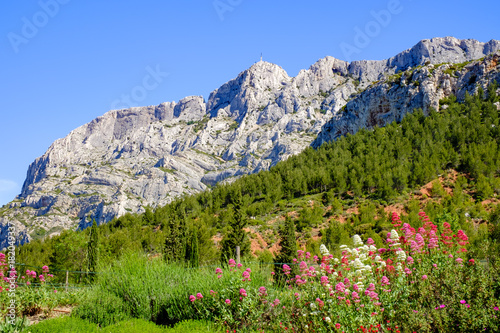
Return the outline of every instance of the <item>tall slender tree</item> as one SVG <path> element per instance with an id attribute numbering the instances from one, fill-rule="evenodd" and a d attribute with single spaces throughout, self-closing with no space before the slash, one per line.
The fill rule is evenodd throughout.
<path id="1" fill-rule="evenodd" d="M 286 215 L 285 222 L 280 228 L 279 232 L 280 238 L 279 244 L 281 248 L 279 255 L 275 259 L 275 263 L 274 267 L 275 271 L 275 276 L 278 283 L 283 283 L 287 279 L 287 275 L 284 272 L 283 267 L 286 263 L 292 270 L 288 276 L 294 277 L 297 271 L 296 266 L 290 265 L 297 254 L 297 246 L 295 230 L 295 223 L 290 216 Z"/>
<path id="2" fill-rule="evenodd" d="M 87 250 L 87 269 L 89 273 L 87 273 L 89 282 L 93 282 L 95 279 L 95 274 L 97 266 L 98 260 L 98 251 L 99 241 L 97 224 L 94 218 L 90 232 Z"/>

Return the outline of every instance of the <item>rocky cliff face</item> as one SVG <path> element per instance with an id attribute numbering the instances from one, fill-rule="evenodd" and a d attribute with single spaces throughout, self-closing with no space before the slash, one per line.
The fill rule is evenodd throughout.
<path id="1" fill-rule="evenodd" d="M 58 233 L 63 229 L 86 228 L 93 218 L 101 224 L 128 212 L 142 212 L 145 206 L 164 205 L 179 196 L 204 190 L 222 181 L 229 181 L 241 175 L 267 169 L 278 162 L 298 153 L 314 141 L 314 146 L 365 126 L 382 125 L 401 116 L 414 107 L 436 107 L 441 97 L 484 84 L 498 77 L 498 68 L 493 65 L 498 56 L 454 70 L 449 65 L 433 66 L 442 62 L 461 63 L 482 57 L 500 49 L 500 41 L 491 41 L 485 44 L 472 40 L 459 40 L 448 37 L 421 41 L 412 48 L 384 61 L 356 61 L 349 63 L 329 57 L 323 58 L 294 77 L 289 77 L 281 67 L 267 62 L 258 62 L 210 94 L 207 102 L 200 96 L 187 97 L 176 103 L 170 102 L 152 106 L 110 111 L 53 143 L 46 153 L 31 164 L 21 193 L 14 201 L 0 209 L 0 226 L 10 221 L 34 238 Z M 5 234 L 0 227 L 0 249 L 5 241 Z"/>

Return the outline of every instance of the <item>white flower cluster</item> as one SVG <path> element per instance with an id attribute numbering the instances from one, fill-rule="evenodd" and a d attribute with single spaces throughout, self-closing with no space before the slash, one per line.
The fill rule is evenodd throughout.
<path id="1" fill-rule="evenodd" d="M 395 247 L 400 246 L 399 240 L 399 236 L 396 230 L 392 229 L 390 234 L 390 238 L 392 242 L 390 245 L 391 247 Z"/>
<path id="2" fill-rule="evenodd" d="M 324 244 L 321 244 L 320 249 L 319 249 L 322 256 L 329 256 L 330 254 L 328 250 Z"/>

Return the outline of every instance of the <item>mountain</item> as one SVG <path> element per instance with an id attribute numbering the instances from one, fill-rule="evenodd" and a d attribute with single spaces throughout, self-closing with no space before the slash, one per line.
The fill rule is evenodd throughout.
<path id="1" fill-rule="evenodd" d="M 5 246 L 8 221 L 13 222 L 19 231 L 25 231 L 32 239 L 59 233 L 64 229 L 86 228 L 94 218 L 100 224 L 129 212 L 143 212 L 145 206 L 163 205 L 180 196 L 205 190 L 222 181 L 229 182 L 239 176 L 264 170 L 312 145 L 316 147 L 322 143 L 364 127 L 380 126 L 398 119 L 415 108 L 439 108 L 439 99 L 454 93 L 464 95 L 499 79 L 498 62 L 500 42 L 493 40 L 487 43 L 446 37 L 421 41 L 413 47 L 389 59 L 380 61 L 354 61 L 350 63 L 330 57 L 323 58 L 294 77 L 289 77 L 281 67 L 267 62 L 258 62 L 211 93 L 207 102 L 200 96 L 191 96 L 178 101 L 152 106 L 110 111 L 73 131 L 66 137 L 55 141 L 43 156 L 39 157 L 30 165 L 21 194 L 13 201 L 0 209 L 0 248 Z M 486 56 L 482 61 L 472 61 Z"/>

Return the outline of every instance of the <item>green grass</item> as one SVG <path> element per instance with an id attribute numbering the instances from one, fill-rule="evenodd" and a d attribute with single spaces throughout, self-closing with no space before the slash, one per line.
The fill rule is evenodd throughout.
<path id="1" fill-rule="evenodd" d="M 95 324 L 79 318 L 69 317 L 64 317 L 50 319 L 31 326 L 21 332 L 40 333 L 92 333 L 96 332 L 117 333 L 134 333 L 138 332 L 157 333 L 161 333 L 165 332 L 172 333 L 178 333 L 191 332 L 195 333 L 210 332 L 217 332 L 216 327 L 211 323 L 204 321 L 198 321 L 190 320 L 181 322 L 171 328 L 160 326 L 142 319 L 133 319 L 122 321 L 104 328 L 99 327 Z"/>
<path id="2" fill-rule="evenodd" d="M 101 272 L 96 283 L 88 292 L 79 306 L 74 311 L 72 315 L 103 326 L 108 326 L 130 318 L 137 318 L 163 325 L 171 325 L 183 320 L 196 319 L 197 315 L 190 304 L 189 295 L 196 295 L 199 291 L 204 295 L 209 295 L 210 291 L 223 288 L 229 283 L 224 277 L 214 282 L 213 278 L 215 267 L 199 268 L 200 269 L 186 268 L 181 264 L 168 263 L 158 258 L 151 260 L 144 255 L 136 253 L 128 253 L 110 267 L 100 267 Z M 257 272 L 252 275 L 251 286 L 256 288 L 269 285 L 270 269 L 259 269 L 256 264 L 253 270 Z"/>

